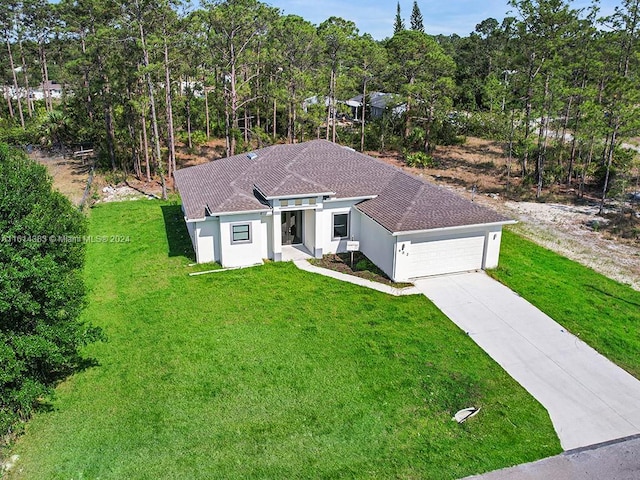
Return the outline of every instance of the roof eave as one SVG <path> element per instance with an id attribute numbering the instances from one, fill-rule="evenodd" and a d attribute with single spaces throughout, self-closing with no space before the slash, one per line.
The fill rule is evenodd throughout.
<path id="1" fill-rule="evenodd" d="M 311 197 L 331 196 L 335 196 L 337 192 L 320 192 L 316 193 L 305 193 L 286 195 L 268 196 L 264 195 L 264 198 L 267 200 L 292 199 L 304 197 L 306 198 Z"/>
<path id="2" fill-rule="evenodd" d="M 220 217 L 218 216 L 236 215 L 247 214 L 260 213 L 269 212 L 272 210 L 269 208 L 265 209 L 260 209 L 250 210 L 236 211 L 216 212 L 210 211 L 210 216 L 215 216 Z"/>
<path id="3" fill-rule="evenodd" d="M 436 228 L 405 231 L 392 232 L 392 236 L 409 235 L 421 233 L 425 233 L 445 231 L 455 231 L 472 228 L 486 227 L 494 227 L 499 226 L 510 225 L 518 223 L 516 220 L 505 220 L 505 221 L 485 223 L 472 224 L 466 225 L 460 225 L 448 227 L 442 227 Z"/>

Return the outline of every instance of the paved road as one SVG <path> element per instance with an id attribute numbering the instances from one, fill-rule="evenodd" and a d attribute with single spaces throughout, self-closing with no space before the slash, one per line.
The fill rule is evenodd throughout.
<path id="1" fill-rule="evenodd" d="M 570 451 L 558 456 L 552 457 L 535 462 L 495 471 L 482 475 L 467 477 L 463 480 L 636 480 L 640 479 L 640 438 L 636 436 L 619 442 L 618 441 L 596 447 Z"/>
<path id="2" fill-rule="evenodd" d="M 430 299 L 547 409 L 564 449 L 569 450 L 630 436 L 640 433 L 640 381 L 615 365 L 509 289 L 481 272 L 419 279 L 414 284 Z"/>

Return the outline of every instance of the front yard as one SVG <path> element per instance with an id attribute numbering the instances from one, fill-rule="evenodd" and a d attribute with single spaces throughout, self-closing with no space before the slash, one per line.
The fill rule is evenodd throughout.
<path id="1" fill-rule="evenodd" d="M 115 241 L 88 244 L 86 278 L 91 294 L 85 317 L 105 329 L 109 342 L 91 346 L 85 352 L 96 363 L 59 386 L 51 406 L 36 415 L 14 449 L 20 458 L 9 478 L 47 479 L 66 478 L 137 479 L 180 478 L 426 478 L 453 479 L 555 454 L 561 450 L 546 411 L 423 296 L 394 297 L 298 270 L 292 263 L 269 263 L 260 267 L 189 277 L 192 254 L 178 205 L 143 200 L 98 206 L 91 211 L 91 234 Z M 483 407 L 478 415 L 460 426 L 450 419 L 458 409 L 471 406 Z"/>

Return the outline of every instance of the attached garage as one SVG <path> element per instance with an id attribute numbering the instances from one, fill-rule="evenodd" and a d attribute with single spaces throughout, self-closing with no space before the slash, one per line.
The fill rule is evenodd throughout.
<path id="1" fill-rule="evenodd" d="M 447 236 L 436 238 L 417 239 L 411 242 L 409 253 L 410 259 L 407 276 L 411 278 L 447 273 L 468 271 L 482 269 L 485 244 L 485 237 L 484 233 L 480 235 L 473 233 L 461 234 L 456 237 Z"/>

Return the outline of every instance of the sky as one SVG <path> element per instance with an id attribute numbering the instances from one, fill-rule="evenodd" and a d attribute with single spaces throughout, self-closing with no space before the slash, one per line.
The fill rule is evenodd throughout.
<path id="1" fill-rule="evenodd" d="M 368 33 L 378 40 L 392 36 L 397 0 L 263 0 L 263 2 L 280 9 L 283 14 L 293 14 L 298 15 L 317 25 L 332 15 L 356 22 L 360 34 Z M 483 20 L 492 17 L 500 22 L 512 9 L 506 0 L 449 0 L 441 1 L 418 0 L 418 5 L 422 14 L 426 33 L 434 35 L 440 34 L 449 35 L 454 33 L 465 37 L 475 30 L 475 26 Z M 413 4 L 413 0 L 400 0 L 401 14 L 408 29 Z M 620 0 L 600 0 L 601 12 L 604 16 L 613 13 L 615 6 L 620 4 Z M 571 7 L 577 9 L 587 7 L 591 4 L 591 0 L 574 0 Z"/>

